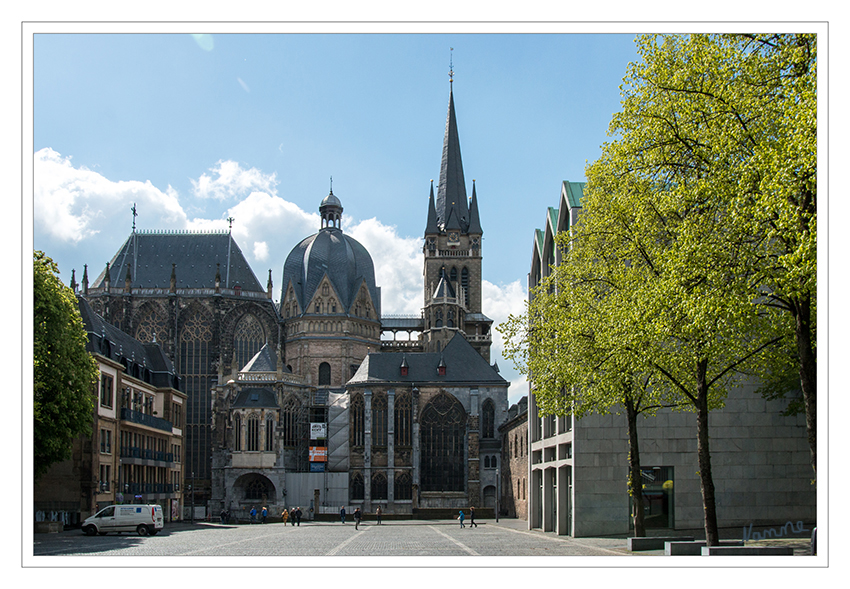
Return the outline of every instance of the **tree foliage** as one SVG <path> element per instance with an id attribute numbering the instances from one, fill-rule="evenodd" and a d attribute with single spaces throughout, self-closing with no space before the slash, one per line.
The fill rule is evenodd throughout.
<path id="1" fill-rule="evenodd" d="M 94 390 L 98 373 L 96 363 L 85 349 L 87 339 L 73 291 L 59 281 L 57 265 L 41 251 L 35 251 L 33 259 L 34 283 L 34 469 L 36 480 L 54 463 L 70 458 L 72 440 L 81 434 L 90 436 L 91 430 Z"/>
<path id="2" fill-rule="evenodd" d="M 663 394 L 678 399 L 697 414 L 699 468 L 709 545 L 718 542 L 708 431 L 708 412 L 723 405 L 727 391 L 748 372 L 780 383 L 788 367 L 787 342 L 794 340 L 807 414 L 814 406 L 816 264 L 815 37 L 804 35 L 663 36 L 649 35 L 636 39 L 641 61 L 630 64 L 622 87 L 622 111 L 614 115 L 600 159 L 588 166 L 582 216 L 565 246 L 564 263 L 533 293 L 526 318 L 511 318 L 505 335 L 519 336 L 507 349 L 515 361 L 527 367 L 542 411 L 559 410 L 558 399 L 566 398 L 580 413 L 586 406 L 603 411 L 624 400 L 627 389 L 651 391 L 656 403 Z M 524 336 L 517 327 L 525 320 L 529 326 Z M 577 384 L 580 395 L 563 393 Z"/>

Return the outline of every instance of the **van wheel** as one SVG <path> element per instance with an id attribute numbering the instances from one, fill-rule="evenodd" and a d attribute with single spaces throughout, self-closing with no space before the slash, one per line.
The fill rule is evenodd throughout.
<path id="1" fill-rule="evenodd" d="M 83 531 L 88 536 L 93 536 L 97 534 L 97 530 L 95 526 L 91 525 L 85 527 Z"/>
<path id="2" fill-rule="evenodd" d="M 149 533 L 148 527 L 143 524 L 141 524 L 137 527 L 137 531 L 138 535 L 143 536 L 147 536 Z"/>

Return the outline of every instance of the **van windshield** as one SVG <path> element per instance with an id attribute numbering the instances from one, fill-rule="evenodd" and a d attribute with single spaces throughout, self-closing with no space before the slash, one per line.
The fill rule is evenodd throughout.
<path id="1" fill-rule="evenodd" d="M 106 508 L 97 514 L 97 517 L 112 517 L 114 514 L 114 506 L 111 506 Z"/>

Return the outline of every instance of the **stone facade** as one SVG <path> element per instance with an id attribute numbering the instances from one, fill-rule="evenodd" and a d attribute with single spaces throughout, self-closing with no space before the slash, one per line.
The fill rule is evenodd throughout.
<path id="1" fill-rule="evenodd" d="M 528 442 L 527 397 L 523 397 L 518 404 L 513 405 L 509 410 L 507 421 L 499 427 L 502 439 L 501 450 L 502 455 L 500 476 L 501 490 L 499 502 L 500 510 L 500 515 L 528 520 Z"/>

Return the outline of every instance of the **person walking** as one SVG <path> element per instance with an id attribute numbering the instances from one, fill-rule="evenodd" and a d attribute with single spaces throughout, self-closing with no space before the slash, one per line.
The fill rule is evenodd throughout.
<path id="1" fill-rule="evenodd" d="M 345 518 L 346 514 L 345 507 L 343 506 L 341 506 L 340 511 L 341 524 L 345 524 Z"/>
<path id="2" fill-rule="evenodd" d="M 381 525 L 382 510 L 381 506 L 377 506 L 376 513 L 377 525 Z"/>
<path id="3" fill-rule="evenodd" d="M 354 512 L 355 528 L 357 530 L 361 521 L 362 515 L 361 511 L 359 507 L 357 507 Z"/>
<path id="4" fill-rule="evenodd" d="M 300 526 L 300 525 L 302 514 L 300 507 L 297 507 L 296 512 L 295 511 L 297 526 L 301 527 Z"/>
<path id="5" fill-rule="evenodd" d="M 290 509 L 289 517 L 290 515 L 289 521 L 294 528 L 295 524 L 295 509 L 294 507 Z"/>
<path id="6" fill-rule="evenodd" d="M 281 514 L 282 521 L 285 526 L 289 518 L 289 513 L 287 509 L 284 509 Z"/>
<path id="7" fill-rule="evenodd" d="M 460 509 L 458 518 L 460 523 L 460 528 L 465 528 L 464 523 L 465 516 L 464 512 Z"/>
<path id="8" fill-rule="evenodd" d="M 250 513 L 251 523 L 252 524 L 256 523 L 256 518 L 257 512 L 255 506 L 252 506 L 252 507 L 249 513 Z"/>
<path id="9" fill-rule="evenodd" d="M 477 527 L 477 524 L 475 522 L 475 510 L 474 506 L 470 506 L 470 528 L 475 527 Z"/>
<path id="10" fill-rule="evenodd" d="M 268 511 L 266 506 L 263 506 L 262 511 L 262 524 L 265 524 L 267 519 Z"/>
<path id="11" fill-rule="evenodd" d="M 226 523 L 227 513 L 226 511 L 223 507 L 220 513 L 220 518 L 221 524 L 225 524 Z"/>

